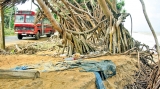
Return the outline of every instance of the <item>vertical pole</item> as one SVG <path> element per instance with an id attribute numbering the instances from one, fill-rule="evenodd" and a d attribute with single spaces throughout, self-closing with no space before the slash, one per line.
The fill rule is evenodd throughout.
<path id="1" fill-rule="evenodd" d="M 0 8 L 0 49 L 5 49 L 5 42 L 4 29 L 4 22 L 3 24 L 4 20 L 3 15 L 3 9 L 1 5 Z"/>
<path id="2" fill-rule="evenodd" d="M 44 35 L 44 19 L 42 19 L 41 25 L 42 35 Z"/>

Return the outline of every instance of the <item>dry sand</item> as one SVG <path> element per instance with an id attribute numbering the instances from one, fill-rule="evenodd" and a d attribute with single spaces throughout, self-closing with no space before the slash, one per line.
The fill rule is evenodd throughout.
<path id="1" fill-rule="evenodd" d="M 73 69 L 71 69 L 63 71 L 51 72 L 43 72 L 40 74 L 40 78 L 34 80 L 30 79 L 0 79 L 0 89 L 96 89 L 95 84 L 95 77 L 93 73 L 89 72 L 79 72 L 79 69 L 77 68 Z M 104 60 L 106 59 L 111 60 L 116 64 L 117 70 L 116 68 L 117 73 L 116 75 L 112 77 L 107 79 L 104 83 L 107 89 L 123 89 L 123 87 L 127 84 L 133 83 L 134 81 L 133 76 L 135 72 L 137 69 L 137 59 L 135 58 L 131 58 L 130 56 L 120 55 L 117 55 L 113 56 L 105 56 L 96 58 L 84 59 L 87 60 Z M 19 65 L 34 64 L 38 63 L 41 61 L 47 62 L 52 61 L 53 63 L 58 61 L 62 61 L 64 59 L 60 58 L 56 58 L 49 56 L 28 55 L 27 55 L 0 55 L 0 69 L 9 69 Z"/>

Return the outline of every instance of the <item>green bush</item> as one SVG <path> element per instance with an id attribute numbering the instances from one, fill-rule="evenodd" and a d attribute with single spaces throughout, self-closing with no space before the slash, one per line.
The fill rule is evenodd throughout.
<path id="1" fill-rule="evenodd" d="M 6 36 L 15 35 L 14 30 L 15 29 L 10 29 L 4 28 L 5 37 Z"/>

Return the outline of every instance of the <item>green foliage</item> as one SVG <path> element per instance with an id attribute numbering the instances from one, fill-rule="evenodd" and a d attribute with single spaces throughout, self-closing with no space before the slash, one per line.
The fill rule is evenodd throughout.
<path id="1" fill-rule="evenodd" d="M 80 3 L 84 2 L 84 0 L 75 0 L 79 3 Z"/>
<path id="2" fill-rule="evenodd" d="M 13 29 L 14 25 L 14 19 L 15 7 L 10 7 L 12 8 L 6 8 L 4 11 L 4 27 L 8 29 L 11 28 L 9 29 Z"/>
<path id="3" fill-rule="evenodd" d="M 13 28 L 12 30 L 10 29 L 4 28 L 4 32 L 6 36 L 13 35 L 15 35 Z"/>
<path id="4" fill-rule="evenodd" d="M 121 1 L 117 2 L 116 7 L 118 11 L 125 12 L 125 10 L 123 10 L 123 8 L 125 4 L 124 0 L 119 0 Z"/>
<path id="5" fill-rule="evenodd" d="M 15 54 L 15 50 L 13 48 L 10 52 L 11 54 Z"/>
<path id="6" fill-rule="evenodd" d="M 127 11 L 123 9 L 124 5 L 125 5 L 125 1 L 123 0 L 117 0 L 117 2 L 116 7 L 119 12 L 125 12 Z M 89 9 L 92 10 L 91 5 L 95 5 L 97 1 L 98 0 L 85 0 L 87 3 L 86 3 Z M 79 3 L 83 8 L 87 8 L 84 6 L 84 0 L 80 0 L 76 0 L 78 4 Z M 76 5 L 73 0 L 67 0 L 74 5 Z M 109 0 L 112 2 L 114 0 Z"/>
<path id="7" fill-rule="evenodd" d="M 126 13 L 126 10 L 124 9 L 123 8 L 122 13 Z"/>
<path id="8" fill-rule="evenodd" d="M 17 7 L 11 7 L 9 8 L 5 8 L 4 11 L 4 31 L 5 35 L 8 35 L 6 36 L 11 35 L 15 35 L 14 30 L 14 16 L 16 8 Z"/>
<path id="9" fill-rule="evenodd" d="M 83 3 L 85 1 L 83 0 L 76 0 L 77 3 Z M 68 0 L 69 2 L 74 3 L 74 1 L 72 0 Z"/>

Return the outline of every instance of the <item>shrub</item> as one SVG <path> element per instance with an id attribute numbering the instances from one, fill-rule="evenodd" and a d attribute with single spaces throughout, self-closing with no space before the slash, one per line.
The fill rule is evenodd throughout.
<path id="1" fill-rule="evenodd" d="M 14 31 L 15 30 L 11 29 L 4 28 L 5 37 L 6 36 L 15 35 Z"/>

